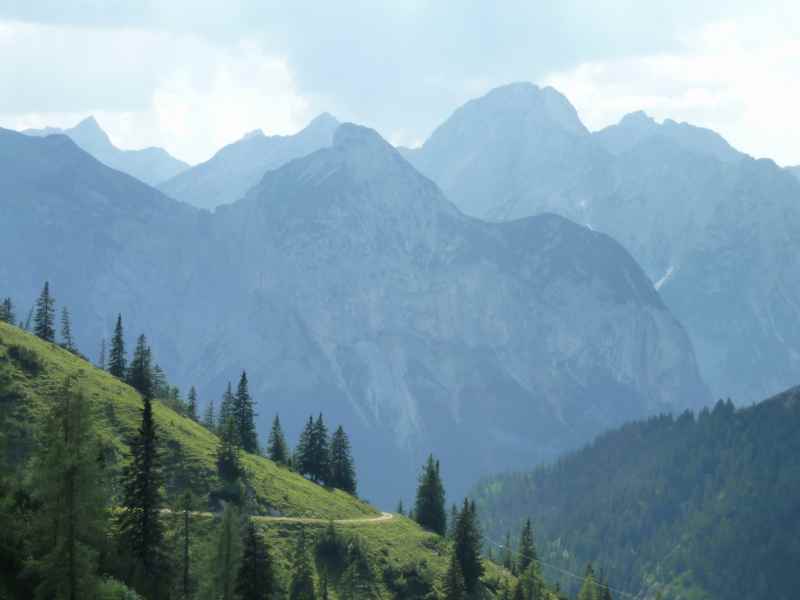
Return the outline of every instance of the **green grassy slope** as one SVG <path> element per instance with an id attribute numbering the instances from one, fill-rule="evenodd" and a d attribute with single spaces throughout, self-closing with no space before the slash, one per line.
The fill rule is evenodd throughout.
<path id="1" fill-rule="evenodd" d="M 380 512 L 366 503 L 340 491 L 323 488 L 261 456 L 245 455 L 244 462 L 261 516 L 255 520 L 264 530 L 278 561 L 287 567 L 296 535 L 303 527 L 312 539 L 322 533 L 329 520 L 337 520 L 336 529 L 346 536 L 358 536 L 380 574 L 381 584 L 387 593 L 398 594 L 397 584 L 412 589 L 421 581 L 434 582 L 437 587 L 447 567 L 448 543 L 439 537 L 423 530 L 413 521 L 398 515 L 389 520 L 365 521 L 380 516 Z M 140 421 L 141 398 L 136 391 L 115 378 L 53 344 L 49 344 L 15 327 L 0 323 L 0 412 L 9 447 L 15 453 L 18 464 L 22 464 L 33 443 L 32 426 L 44 409 L 49 394 L 71 375 L 79 376 L 78 385 L 95 404 L 102 438 L 116 470 L 121 468 L 128 456 L 127 437 L 133 434 Z M 164 455 L 168 505 L 177 506 L 175 500 L 188 485 L 199 499 L 217 484 L 214 455 L 218 438 L 196 423 L 156 401 L 154 411 Z M 217 517 L 198 513 L 192 518 L 199 524 L 198 535 L 206 541 L 213 539 L 213 524 Z M 492 588 L 511 575 L 488 562 L 485 582 Z M 321 519 L 313 524 L 272 520 L 276 516 Z M 178 517 L 176 513 L 164 516 L 169 521 Z M 339 523 L 343 520 L 356 519 L 351 523 Z M 401 592 L 401 597 L 415 597 Z"/>

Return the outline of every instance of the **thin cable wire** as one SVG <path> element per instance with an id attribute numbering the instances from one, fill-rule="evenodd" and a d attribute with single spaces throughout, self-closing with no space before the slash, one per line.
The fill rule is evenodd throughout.
<path id="1" fill-rule="evenodd" d="M 554 565 L 545 562 L 537 558 L 532 560 L 538 564 L 544 566 L 581 581 L 585 580 L 585 577 L 566 570 Z M 632 594 L 628 592 L 611 586 L 607 584 L 602 584 L 594 580 L 593 584 L 602 589 L 607 589 L 619 595 L 634 599 L 635 600 L 639 598 L 642 592 L 638 594 Z M 499 549 L 505 549 L 505 546 L 488 537 L 484 536 L 484 538 Z M 513 555 L 521 556 L 521 552 L 510 549 Z"/>

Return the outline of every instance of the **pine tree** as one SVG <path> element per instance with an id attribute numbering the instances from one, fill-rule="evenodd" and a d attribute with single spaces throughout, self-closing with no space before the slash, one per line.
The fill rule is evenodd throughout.
<path id="1" fill-rule="evenodd" d="M 107 366 L 106 349 L 106 339 L 102 337 L 101 342 L 100 349 L 98 358 L 97 367 L 102 370 L 106 370 Z"/>
<path id="2" fill-rule="evenodd" d="M 374 570 L 370 562 L 368 553 L 359 539 L 357 537 L 350 545 L 347 558 L 347 564 L 341 579 L 341 600 L 377 600 L 381 595 L 377 585 Z"/>
<path id="3" fill-rule="evenodd" d="M 484 572 L 484 568 L 481 558 L 481 551 L 482 541 L 474 502 L 465 499 L 457 520 L 454 535 L 454 552 L 459 562 L 463 576 L 466 590 L 470 594 L 474 593 L 480 579 Z"/>
<path id="4" fill-rule="evenodd" d="M 30 472 L 34 498 L 42 505 L 34 524 L 36 533 L 34 545 L 42 554 L 32 565 L 40 580 L 36 597 L 70 600 L 94 597 L 97 583 L 97 556 L 103 540 L 107 515 L 107 499 L 104 489 L 101 462 L 101 447 L 89 401 L 78 389 L 73 378 L 68 378 L 59 388 L 44 417 Z"/>
<path id="5" fill-rule="evenodd" d="M 157 364 L 155 364 L 152 369 L 152 391 L 153 397 L 162 400 L 166 400 L 169 395 L 169 385 L 165 374 L 162 368 Z M 130 368 L 133 369 L 133 361 L 135 361 L 135 354 Z"/>
<path id="6" fill-rule="evenodd" d="M 191 419 L 196 422 L 198 421 L 198 406 L 197 393 L 195 387 L 191 385 L 188 397 L 187 416 Z"/>
<path id="7" fill-rule="evenodd" d="M 402 516 L 404 516 L 404 506 L 403 501 L 404 500 L 400 499 L 397 504 L 396 513 Z"/>
<path id="8" fill-rule="evenodd" d="M 312 562 L 310 558 L 306 543 L 305 532 L 301 527 L 293 560 L 292 578 L 289 593 L 289 600 L 316 600 L 316 595 L 314 585 L 314 571 Z"/>
<path id="9" fill-rule="evenodd" d="M 202 423 L 205 428 L 212 432 L 216 432 L 217 427 L 214 402 L 212 398 L 208 403 L 205 410 Z"/>
<path id="10" fill-rule="evenodd" d="M 520 536 L 519 551 L 519 571 L 524 572 L 532 562 L 537 560 L 537 556 L 534 543 L 533 532 L 530 518 L 528 518 L 523 528 Z"/>
<path id="11" fill-rule="evenodd" d="M 584 579 L 577 597 L 577 600 L 600 600 L 599 595 L 599 588 L 591 563 L 587 567 L 586 573 Z"/>
<path id="12" fill-rule="evenodd" d="M 448 569 L 445 576 L 444 587 L 444 600 L 464 600 L 466 597 L 466 592 L 465 583 L 460 564 L 455 552 L 452 552 Z"/>
<path id="13" fill-rule="evenodd" d="M 160 510 L 162 503 L 162 477 L 157 428 L 153 418 L 151 391 L 144 374 L 149 373 L 149 353 L 145 351 L 147 345 L 140 339 L 139 363 L 134 371 L 142 374 L 141 391 L 143 400 L 142 421 L 136 436 L 130 441 L 131 461 L 123 470 L 123 509 L 119 514 L 120 547 L 129 554 L 133 562 L 134 586 L 146 595 L 157 595 L 159 589 L 167 575 L 167 560 L 163 550 L 164 530 L 160 517 Z M 135 378 L 139 383 L 139 374 Z"/>
<path id="14" fill-rule="evenodd" d="M 154 383 L 153 370 L 151 366 L 151 351 L 143 334 L 137 339 L 137 343 L 126 378 L 128 384 L 139 392 L 144 397 L 152 398 L 156 397 L 156 387 Z"/>
<path id="15" fill-rule="evenodd" d="M 242 558 L 237 577 L 236 588 L 238 600 L 268 600 L 272 597 L 275 587 L 272 561 L 263 538 L 256 528 L 252 520 L 250 518 L 245 529 Z"/>
<path id="16" fill-rule="evenodd" d="M 210 597 L 223 600 L 235 600 L 236 576 L 239 569 L 242 554 L 239 515 L 237 507 L 232 504 L 226 504 L 221 522 L 218 539 L 215 545 L 215 554 L 213 564 L 213 591 Z"/>
<path id="17" fill-rule="evenodd" d="M 440 475 L 439 463 L 430 455 L 420 477 L 414 510 L 415 519 L 421 526 L 440 535 L 445 535 L 447 526 L 447 517 L 445 507 L 445 494 Z"/>
<path id="18" fill-rule="evenodd" d="M 110 374 L 120 379 L 124 379 L 127 372 L 127 360 L 125 347 L 122 320 L 119 314 L 112 339 L 109 359 L 108 370 Z"/>
<path id="19" fill-rule="evenodd" d="M 66 306 L 62 308 L 61 321 L 61 346 L 70 352 L 76 353 L 77 349 L 72 336 L 71 327 L 70 315 L 67 307 Z"/>
<path id="20" fill-rule="evenodd" d="M 243 473 L 238 442 L 238 434 L 234 419 L 231 415 L 220 427 L 220 437 L 217 449 L 216 456 L 217 468 L 219 477 L 227 484 L 233 484 L 241 477 Z"/>
<path id="21" fill-rule="evenodd" d="M 241 445 L 238 434 L 238 427 L 236 427 L 236 422 L 235 397 L 232 391 L 232 387 L 230 382 L 228 382 L 226 390 L 223 395 L 217 420 L 217 424 L 219 428 L 224 427 L 229 418 L 233 419 L 236 432 L 236 441 L 237 447 Z"/>
<path id="22" fill-rule="evenodd" d="M 49 282 L 45 282 L 42 292 L 37 300 L 34 321 L 34 333 L 43 340 L 51 342 L 55 342 L 55 299 L 50 295 Z"/>
<path id="23" fill-rule="evenodd" d="M 245 371 L 242 371 L 235 398 L 235 416 L 241 442 L 241 446 L 244 451 L 250 453 L 259 453 L 257 434 L 255 424 L 255 415 L 252 398 L 250 395 L 247 376 Z"/>
<path id="24" fill-rule="evenodd" d="M 32 319 L 33 321 L 35 307 L 31 307 L 29 311 L 26 319 L 23 325 L 21 322 L 20 326 L 26 331 L 31 331 Z"/>
<path id="25" fill-rule="evenodd" d="M 5 297 L 0 305 L 0 321 L 5 322 L 9 324 L 16 324 L 16 318 L 14 310 L 12 301 L 10 297 Z"/>
<path id="26" fill-rule="evenodd" d="M 276 413 L 268 440 L 267 449 L 268 458 L 277 464 L 287 466 L 290 458 L 288 447 L 281 427 L 279 416 Z"/>
<path id="27" fill-rule="evenodd" d="M 511 536 L 510 532 L 507 532 L 502 554 L 502 564 L 504 568 L 513 573 L 515 572 L 515 567 L 512 548 L 511 543 Z"/>
<path id="28" fill-rule="evenodd" d="M 332 438 L 330 449 L 330 456 L 329 483 L 332 487 L 340 489 L 352 495 L 356 495 L 356 476 L 349 441 L 342 427 L 340 425 L 336 430 Z"/>
<path id="29" fill-rule="evenodd" d="M 448 539 L 453 539 L 455 535 L 456 525 L 459 517 L 459 513 L 457 505 L 454 502 L 451 506 L 450 514 L 448 519 L 447 528 L 447 535 Z"/>
<path id="30" fill-rule="evenodd" d="M 321 412 L 312 428 L 311 441 L 310 448 L 312 467 L 311 477 L 314 482 L 321 483 L 327 483 L 329 479 L 330 461 L 330 448 L 327 428 L 324 422 Z"/>
<path id="31" fill-rule="evenodd" d="M 313 448 L 312 448 L 314 432 L 314 421 L 312 416 L 310 416 L 300 436 L 296 449 L 296 457 L 294 463 L 297 470 L 301 475 L 310 476 L 314 470 L 313 455 Z"/>

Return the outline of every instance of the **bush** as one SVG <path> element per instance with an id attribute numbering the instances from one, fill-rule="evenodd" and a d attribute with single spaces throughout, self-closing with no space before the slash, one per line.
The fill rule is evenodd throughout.
<path id="1" fill-rule="evenodd" d="M 97 600 L 143 600 L 140 596 L 121 582 L 112 578 L 106 578 L 99 582 Z"/>
<path id="2" fill-rule="evenodd" d="M 31 375 L 37 375 L 42 369 L 42 365 L 38 357 L 34 351 L 24 347 L 16 345 L 10 345 L 8 348 L 8 356 L 23 370 Z"/>

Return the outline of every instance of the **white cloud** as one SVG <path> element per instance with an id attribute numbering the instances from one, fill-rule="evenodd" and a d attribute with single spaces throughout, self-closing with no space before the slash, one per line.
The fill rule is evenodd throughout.
<path id="1" fill-rule="evenodd" d="M 266 53 L 253 41 L 244 40 L 234 45 L 220 45 L 191 35 L 128 29 L 114 30 L 0 22 L 0 79 L 16 82 L 5 102 L 0 101 L 0 125 L 16 129 L 48 125 L 66 127 L 93 113 L 116 145 L 125 148 L 138 148 L 152 145 L 161 146 L 190 163 L 204 160 L 225 144 L 239 138 L 245 132 L 259 127 L 268 133 L 289 133 L 300 129 L 315 113 L 312 100 L 298 92 L 286 60 Z M 31 107 L 23 113 L 13 110 L 20 106 Z"/>
<path id="2" fill-rule="evenodd" d="M 783 164 L 800 164 L 800 120 L 797 115 L 800 104 L 800 38 L 782 23 L 762 18 L 716 23 L 682 39 L 683 47 L 680 51 L 613 60 L 586 62 L 573 69 L 552 74 L 546 82 L 566 94 L 576 106 L 581 117 L 590 129 L 597 129 L 616 122 L 626 113 L 642 109 L 658 119 L 669 118 L 711 128 L 722 134 L 738 149 L 758 157 L 770 157 Z"/>

